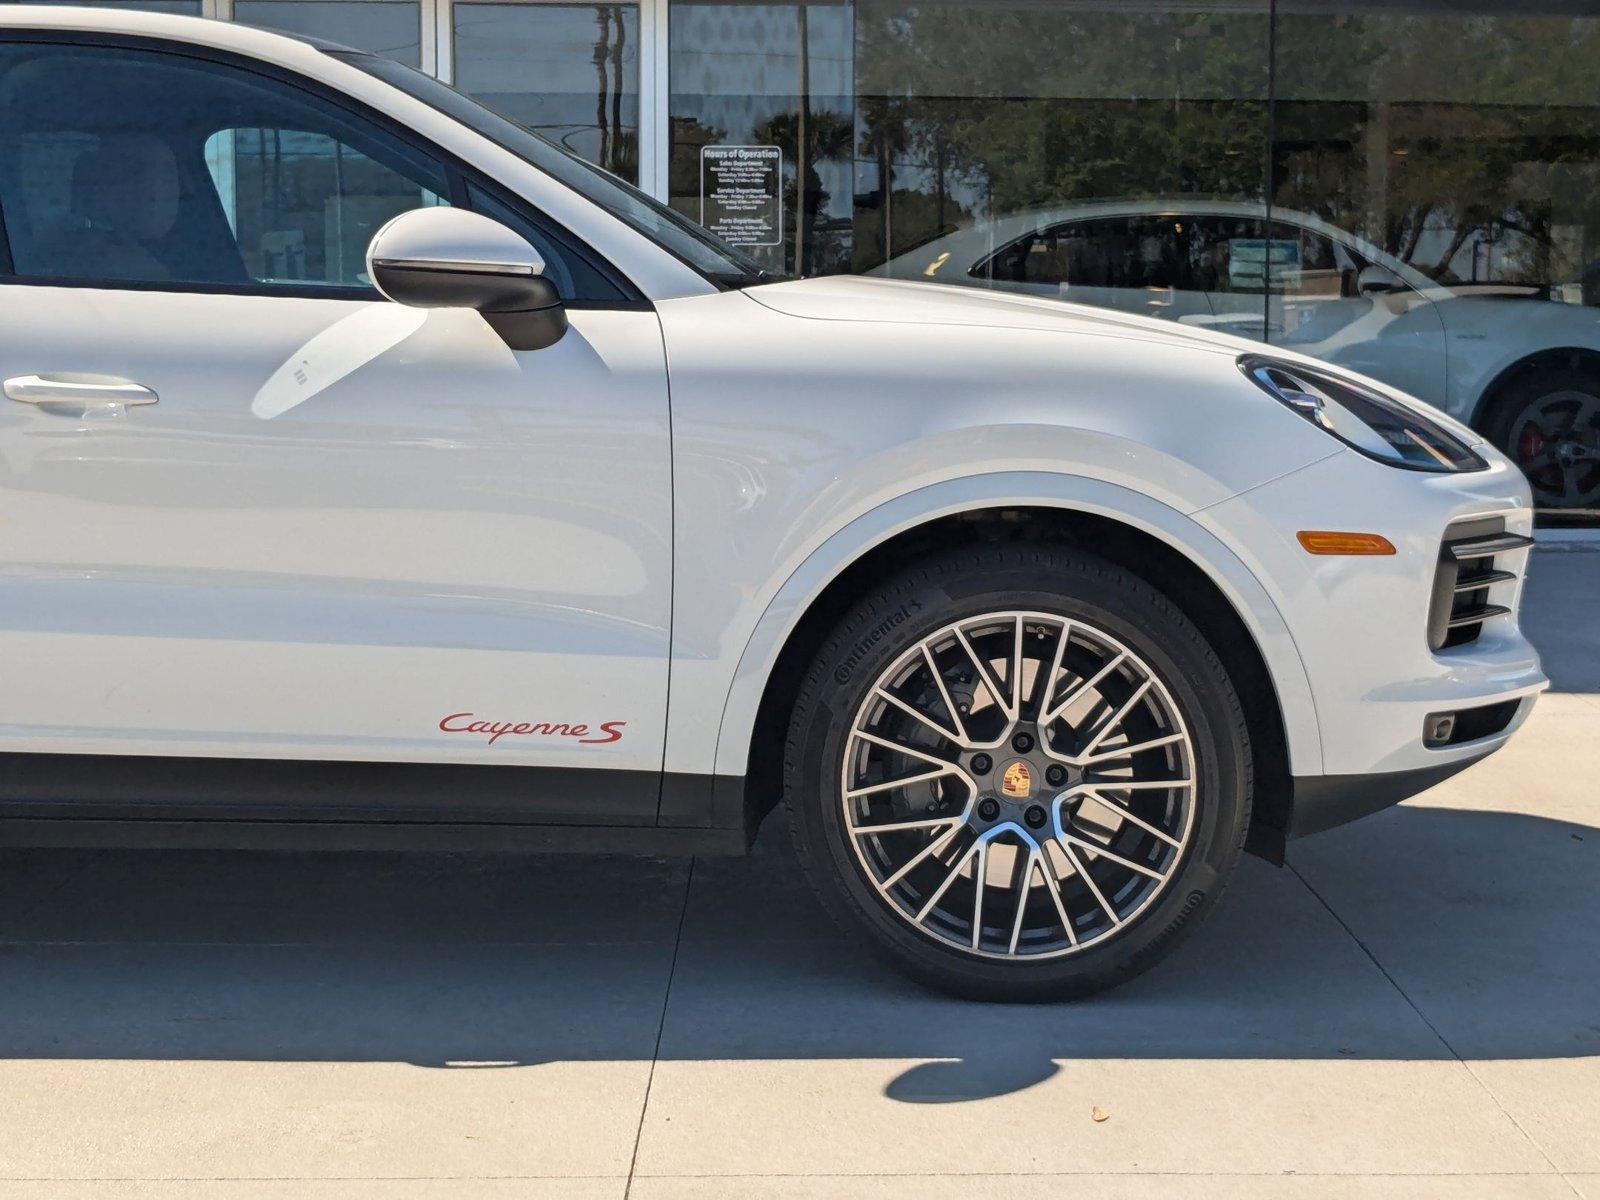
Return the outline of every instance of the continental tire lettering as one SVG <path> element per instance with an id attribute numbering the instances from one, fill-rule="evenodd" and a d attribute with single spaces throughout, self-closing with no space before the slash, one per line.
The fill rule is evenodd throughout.
<path id="1" fill-rule="evenodd" d="M 913 600 L 890 613 L 853 645 L 844 663 L 837 668 L 834 674 L 835 681 L 842 685 L 848 683 L 859 664 L 876 645 L 923 607 L 920 602 Z"/>

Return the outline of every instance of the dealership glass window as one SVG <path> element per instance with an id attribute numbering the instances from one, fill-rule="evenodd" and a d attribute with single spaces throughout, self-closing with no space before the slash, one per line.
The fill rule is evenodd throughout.
<path id="1" fill-rule="evenodd" d="M 788 4 L 751 0 L 716 3 L 673 2 L 670 12 L 669 86 L 670 156 L 669 200 L 675 208 L 724 236 L 771 271 L 808 275 L 849 270 L 852 256 L 854 187 L 853 16 L 851 7 L 841 3 Z"/>
<path id="2" fill-rule="evenodd" d="M 1240 216 L 1265 217 L 1264 146 L 1268 92 L 1269 6 L 1264 2 L 1190 3 L 1164 11 L 1157 5 L 1079 6 L 1028 0 L 931 0 L 857 0 L 855 21 L 856 179 L 854 269 L 916 275 L 925 260 L 917 247 L 974 256 L 991 230 L 997 246 L 1016 214 L 1035 213 L 1072 221 L 1089 201 L 1106 217 L 1104 202 L 1125 203 L 1130 220 L 1153 200 L 1201 197 L 1234 203 Z"/>
<path id="3" fill-rule="evenodd" d="M 49 3 L 69 3 L 85 7 L 104 8 L 198 16 L 204 15 L 202 0 L 18 0 L 26 4 Z"/>
<path id="4" fill-rule="evenodd" d="M 457 0 L 453 7 L 454 85 L 488 106 L 632 183 L 639 178 L 640 70 L 639 10 L 636 4 L 500 3 L 489 0 Z"/>
<path id="5" fill-rule="evenodd" d="M 421 26 L 420 7 L 416 0 L 233 0 L 233 16 L 236 21 L 275 30 L 320 38 L 355 48 L 382 54 L 416 67 L 421 61 Z"/>
<path id="6" fill-rule="evenodd" d="M 1600 13 L 1593 7 L 1544 0 L 1490 7 L 1453 0 L 1401 0 L 1379 7 L 1350 3 L 1280 3 L 1276 37 L 1278 84 L 1271 160 L 1273 214 L 1289 222 L 1315 219 L 1372 247 L 1366 262 L 1342 278 L 1341 302 L 1323 305 L 1317 323 L 1285 329 L 1284 339 L 1324 357 L 1359 356 L 1361 368 L 1470 420 L 1523 463 L 1541 505 L 1600 509 L 1600 204 Z M 1281 307 L 1292 316 L 1296 300 L 1283 288 Z"/>

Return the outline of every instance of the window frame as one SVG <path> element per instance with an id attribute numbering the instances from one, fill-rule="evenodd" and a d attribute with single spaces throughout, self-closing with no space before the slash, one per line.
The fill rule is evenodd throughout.
<path id="1" fill-rule="evenodd" d="M 307 93 L 396 140 L 412 152 L 437 163 L 447 179 L 449 205 L 471 211 L 468 199 L 469 181 L 520 214 L 549 239 L 580 258 L 623 295 L 619 300 L 573 299 L 564 302 L 571 309 L 625 310 L 654 309 L 652 304 L 622 270 L 582 240 L 533 206 L 523 197 L 395 119 L 314 78 L 245 55 L 168 38 L 85 31 L 12 28 L 0 35 L 0 46 L 19 44 L 82 46 L 159 53 L 240 70 Z M 0 199 L 0 286 L 52 287 L 181 294 L 370 301 L 387 300 L 375 287 L 312 283 L 282 284 L 224 283 L 56 277 L 16 273 L 6 226 L 4 203 Z"/>

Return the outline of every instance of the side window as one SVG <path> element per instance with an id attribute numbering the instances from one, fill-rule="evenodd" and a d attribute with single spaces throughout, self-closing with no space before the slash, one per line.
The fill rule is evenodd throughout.
<path id="1" fill-rule="evenodd" d="M 1060 224 L 1035 233 L 1006 247 L 972 274 L 1007 282 L 1085 288 L 1140 289 L 1181 287 L 1182 244 L 1180 223 L 1169 217 L 1140 216 L 1097 218 Z"/>
<path id="2" fill-rule="evenodd" d="M 1280 238 L 1266 239 L 1266 221 L 1256 218 L 1213 215 L 1187 217 L 1186 265 L 1191 289 L 1217 294 L 1243 294 L 1260 296 L 1266 291 L 1269 271 L 1276 282 L 1285 272 L 1294 270 L 1298 259 L 1298 248 Z"/>
<path id="3" fill-rule="evenodd" d="M 248 278 L 257 283 L 308 283 L 366 287 L 365 252 L 373 234 L 392 217 L 417 207 L 445 204 L 443 171 L 431 172 L 425 167 L 403 173 L 329 133 L 295 128 L 254 126 L 217 130 L 204 143 L 205 164 Z"/>
<path id="4" fill-rule="evenodd" d="M 1275 240 L 1296 247 L 1296 271 L 1276 281 L 1275 293 L 1285 297 L 1315 299 L 1349 299 L 1357 296 L 1360 274 L 1367 262 L 1353 250 L 1318 232 L 1286 222 L 1275 222 L 1273 229 Z"/>
<path id="5" fill-rule="evenodd" d="M 24 43 L 0 47 L 0 201 L 16 274 L 33 278 L 237 286 L 314 285 L 367 289 L 363 257 L 372 232 L 399 211 L 444 202 L 449 180 L 443 167 L 374 125 L 300 88 L 239 68 L 169 53 L 115 47 Z"/>

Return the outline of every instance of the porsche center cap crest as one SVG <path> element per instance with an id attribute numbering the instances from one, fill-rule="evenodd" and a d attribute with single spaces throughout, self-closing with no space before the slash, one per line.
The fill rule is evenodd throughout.
<path id="1" fill-rule="evenodd" d="M 1024 760 L 1017 760 L 1008 765 L 1002 774 L 1000 790 L 1005 796 L 1016 799 L 1025 799 L 1031 795 L 1034 781 L 1031 767 Z"/>

